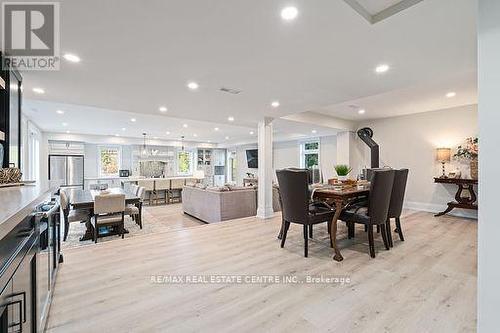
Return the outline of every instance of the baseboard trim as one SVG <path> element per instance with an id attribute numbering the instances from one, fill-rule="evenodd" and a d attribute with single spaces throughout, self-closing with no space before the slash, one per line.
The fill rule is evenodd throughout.
<path id="1" fill-rule="evenodd" d="M 434 213 L 437 213 L 445 210 L 446 205 L 435 204 L 431 203 L 413 202 L 405 202 L 404 208 L 412 210 L 422 211 Z M 470 210 L 459 209 L 455 209 L 451 212 L 447 214 L 453 216 L 473 219 L 477 219 L 477 212 Z"/>

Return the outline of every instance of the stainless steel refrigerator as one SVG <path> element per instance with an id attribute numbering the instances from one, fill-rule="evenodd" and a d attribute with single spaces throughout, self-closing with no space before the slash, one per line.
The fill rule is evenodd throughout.
<path id="1" fill-rule="evenodd" d="M 84 189 L 84 155 L 49 155 L 49 182 L 51 187 L 56 187 L 77 188 Z"/>

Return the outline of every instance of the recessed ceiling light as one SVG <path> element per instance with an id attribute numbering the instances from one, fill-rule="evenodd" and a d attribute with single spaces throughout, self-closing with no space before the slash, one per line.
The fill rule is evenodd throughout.
<path id="1" fill-rule="evenodd" d="M 170 132 L 168 131 L 166 131 L 166 135 L 170 135 Z"/>
<path id="2" fill-rule="evenodd" d="M 250 131 L 250 135 L 254 135 L 254 132 L 252 131 Z"/>
<path id="3" fill-rule="evenodd" d="M 123 128 L 120 130 L 125 131 L 126 131 L 126 128 Z"/>
<path id="4" fill-rule="evenodd" d="M 456 96 L 456 92 L 448 92 L 446 95 L 447 98 L 452 98 Z"/>
<path id="5" fill-rule="evenodd" d="M 298 15 L 298 10 L 296 7 L 290 6 L 291 7 L 286 7 L 282 9 L 281 14 L 282 19 L 286 20 L 287 21 L 294 20 Z"/>
<path id="6" fill-rule="evenodd" d="M 68 53 L 67 53 L 63 55 L 64 59 L 66 59 L 68 61 L 72 62 L 77 63 L 81 61 L 80 57 L 79 57 L 76 55 Z"/>
<path id="7" fill-rule="evenodd" d="M 197 90 L 199 88 L 199 84 L 195 82 L 189 82 L 187 85 L 188 88 L 192 90 Z"/>
<path id="8" fill-rule="evenodd" d="M 68 124 L 69 123 L 64 122 L 63 121 L 62 126 L 66 127 Z"/>
<path id="9" fill-rule="evenodd" d="M 37 87 L 36 87 L 32 89 L 34 93 L 35 92 L 37 94 L 43 94 L 45 93 L 44 89 Z"/>
<path id="10" fill-rule="evenodd" d="M 198 135 L 197 134 L 193 134 L 193 137 L 197 137 Z"/>
<path id="11" fill-rule="evenodd" d="M 136 118 L 131 118 L 130 121 L 132 122 L 136 122 Z"/>
<path id="12" fill-rule="evenodd" d="M 220 128 L 216 127 L 215 126 L 214 131 L 219 131 L 219 129 Z"/>
<path id="13" fill-rule="evenodd" d="M 381 64 L 379 65 L 375 68 L 375 72 L 378 73 L 383 73 L 387 72 L 390 68 L 389 65 L 385 64 Z"/>
<path id="14" fill-rule="evenodd" d="M 63 110 L 57 110 L 56 113 L 61 115 L 65 113 Z"/>
<path id="15" fill-rule="evenodd" d="M 160 106 L 159 109 L 160 112 L 167 112 L 168 111 L 167 107 L 164 106 Z"/>
<path id="16" fill-rule="evenodd" d="M 71 132 L 68 130 L 67 129 L 66 134 L 69 134 Z"/>
<path id="17" fill-rule="evenodd" d="M 314 134 L 318 133 L 317 132 L 317 130 L 312 130 L 311 132 Z"/>
<path id="18" fill-rule="evenodd" d="M 119 137 L 120 135 L 119 134 L 115 134 L 115 137 Z"/>
<path id="19" fill-rule="evenodd" d="M 225 140 L 229 140 L 229 136 L 227 136 L 226 135 Z"/>
<path id="20" fill-rule="evenodd" d="M 207 140 L 207 143 L 211 143 L 211 140 Z"/>
<path id="21" fill-rule="evenodd" d="M 233 121 L 235 120 L 234 117 L 230 116 L 229 118 L 228 116 L 228 121 L 232 122 Z"/>
<path id="22" fill-rule="evenodd" d="M 275 108 L 279 107 L 280 105 L 279 101 L 273 101 L 271 104 L 272 107 Z"/>
<path id="23" fill-rule="evenodd" d="M 187 124 L 183 124 L 183 127 L 186 128 L 189 126 Z"/>
<path id="24" fill-rule="evenodd" d="M 359 111 L 358 109 L 358 114 L 364 114 L 366 112 L 365 109 L 360 109 Z"/>

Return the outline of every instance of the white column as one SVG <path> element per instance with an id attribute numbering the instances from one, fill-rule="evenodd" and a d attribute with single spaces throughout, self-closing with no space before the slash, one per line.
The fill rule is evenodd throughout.
<path id="1" fill-rule="evenodd" d="M 337 133 L 337 155 L 336 164 L 345 164 L 350 166 L 352 170 L 349 176 L 355 179 L 360 170 L 361 164 L 363 164 L 359 147 L 358 142 L 356 138 L 356 133 L 349 131 L 346 131 Z"/>
<path id="2" fill-rule="evenodd" d="M 498 332 L 500 301 L 500 267 L 499 263 L 500 253 L 500 221 L 498 211 L 498 191 L 500 184 L 498 169 L 500 162 L 498 151 L 500 140 L 498 129 L 500 122 L 500 98 L 499 94 L 500 80 L 500 0 L 479 0 L 478 29 L 478 79 L 479 97 L 479 143 L 480 147 L 479 160 L 479 183 L 478 260 L 478 298 L 477 302 L 478 324 L 478 332 Z"/>
<path id="3" fill-rule="evenodd" d="M 263 219 L 270 218 L 274 216 L 273 208 L 272 193 L 273 167 L 273 141 L 272 118 L 266 117 L 258 123 L 258 198 L 257 217 Z"/>

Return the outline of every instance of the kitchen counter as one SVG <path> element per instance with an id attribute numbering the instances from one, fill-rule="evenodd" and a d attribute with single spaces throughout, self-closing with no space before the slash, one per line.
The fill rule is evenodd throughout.
<path id="1" fill-rule="evenodd" d="M 24 186 L 0 188 L 0 239 L 7 235 L 14 227 L 33 211 L 34 208 L 39 204 L 47 200 L 50 200 L 51 193 L 47 187 L 43 187 L 36 185 L 24 185 Z"/>

